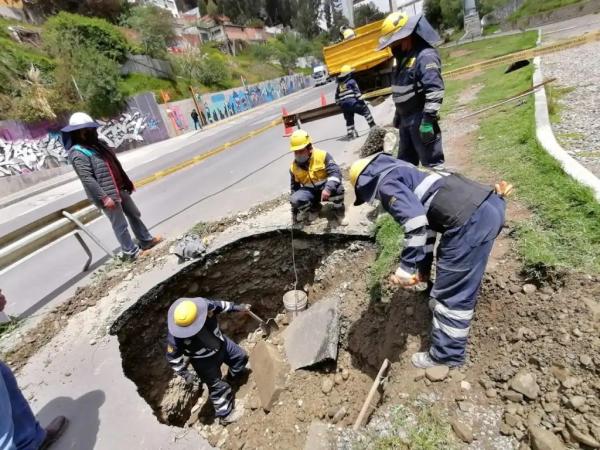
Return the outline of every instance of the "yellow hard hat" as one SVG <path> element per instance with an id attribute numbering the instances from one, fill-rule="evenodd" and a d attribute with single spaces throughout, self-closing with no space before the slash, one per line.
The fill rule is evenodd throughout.
<path id="1" fill-rule="evenodd" d="M 170 306 L 168 313 L 168 327 L 169 331 L 174 337 L 181 338 L 188 338 L 198 333 L 204 325 L 206 320 L 208 309 L 208 304 L 205 299 L 199 297 L 197 298 L 180 298 Z"/>
<path id="2" fill-rule="evenodd" d="M 352 66 L 345 64 L 347 65 L 343 65 L 340 70 L 340 75 L 342 76 L 346 75 L 350 73 L 354 70 Z"/>
<path id="3" fill-rule="evenodd" d="M 178 304 L 174 311 L 174 321 L 176 325 L 184 327 L 191 325 L 196 319 L 198 314 L 198 309 L 194 302 L 186 300 Z"/>
<path id="4" fill-rule="evenodd" d="M 402 12 L 395 12 L 388 15 L 384 20 L 381 26 L 378 50 L 380 50 L 397 41 L 411 34 L 414 30 L 414 28 L 420 16 L 413 16 L 412 20 L 409 24 L 409 19 L 408 15 Z M 397 33 L 402 30 L 406 32 L 403 33 Z"/>
<path id="5" fill-rule="evenodd" d="M 310 135 L 304 130 L 297 130 L 292 133 L 290 140 L 290 151 L 294 152 L 297 151 L 302 150 L 311 143 Z"/>
<path id="6" fill-rule="evenodd" d="M 350 181 L 353 187 L 356 187 L 357 180 L 367 165 L 372 161 L 373 157 L 365 157 L 367 158 L 362 158 L 354 162 L 351 166 L 349 171 L 349 175 Z"/>
<path id="7" fill-rule="evenodd" d="M 355 33 L 353 29 L 349 28 L 347 28 L 342 31 L 342 34 L 344 38 L 345 39 L 355 38 Z"/>

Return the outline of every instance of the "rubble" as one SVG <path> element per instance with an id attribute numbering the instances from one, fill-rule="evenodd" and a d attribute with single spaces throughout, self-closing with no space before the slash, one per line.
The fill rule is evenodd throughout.
<path id="1" fill-rule="evenodd" d="M 273 405 L 278 399 L 285 386 L 285 367 L 283 362 L 276 347 L 263 341 L 261 341 L 255 346 L 250 355 L 250 359 L 253 370 L 254 379 L 258 392 L 262 408 L 267 411 L 271 409 Z"/>
<path id="2" fill-rule="evenodd" d="M 285 353 L 293 371 L 328 359 L 335 360 L 337 356 L 339 335 L 339 298 L 329 298 L 317 302 L 307 310 L 300 313 L 283 333 Z"/>
<path id="3" fill-rule="evenodd" d="M 532 427 L 528 429 L 530 438 L 531 445 L 533 450 L 566 450 L 566 448 L 561 442 L 559 438 L 552 432 L 540 427 Z"/>
<path id="4" fill-rule="evenodd" d="M 433 382 L 437 382 L 442 381 L 448 376 L 449 372 L 449 367 L 444 365 L 440 365 L 425 369 L 425 375 L 427 379 Z"/>
<path id="5" fill-rule="evenodd" d="M 315 421 L 310 424 L 304 447 L 305 450 L 331 450 L 331 434 L 328 425 L 321 422 L 317 422 Z"/>
<path id="6" fill-rule="evenodd" d="M 522 394 L 526 397 L 531 400 L 535 400 L 538 396 L 539 392 L 539 387 L 536 381 L 534 374 L 525 370 L 521 370 L 514 376 L 510 382 L 510 386 L 513 390 Z"/>
<path id="7" fill-rule="evenodd" d="M 458 438 L 462 441 L 466 443 L 471 443 L 474 439 L 473 432 L 470 426 L 462 422 L 455 418 L 450 421 L 450 424 L 454 432 Z"/>

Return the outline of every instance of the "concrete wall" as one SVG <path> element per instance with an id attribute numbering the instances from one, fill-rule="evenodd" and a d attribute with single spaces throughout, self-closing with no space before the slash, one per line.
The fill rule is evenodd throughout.
<path id="1" fill-rule="evenodd" d="M 600 0 L 588 0 L 590 1 L 570 5 L 550 11 L 546 12 L 524 19 L 520 20 L 515 23 L 504 23 L 501 29 L 526 28 L 537 27 L 543 25 L 562 21 L 578 17 L 589 14 L 600 13 Z"/>

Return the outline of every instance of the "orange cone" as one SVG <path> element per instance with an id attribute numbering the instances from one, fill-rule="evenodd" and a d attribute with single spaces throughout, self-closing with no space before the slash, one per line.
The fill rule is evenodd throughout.
<path id="1" fill-rule="evenodd" d="M 287 126 L 287 125 L 284 119 L 283 123 L 284 125 L 284 137 L 290 137 L 293 132 L 293 127 L 291 126 Z M 282 107 L 282 116 L 284 117 L 288 115 L 288 113 L 285 107 Z"/>
<path id="2" fill-rule="evenodd" d="M 327 105 L 326 97 L 325 96 L 323 92 L 321 92 L 320 99 L 321 103 L 321 107 L 323 107 Z"/>

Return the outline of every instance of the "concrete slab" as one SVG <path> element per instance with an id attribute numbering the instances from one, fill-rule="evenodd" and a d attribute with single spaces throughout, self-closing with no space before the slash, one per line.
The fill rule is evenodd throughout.
<path id="1" fill-rule="evenodd" d="M 312 422 L 310 425 L 307 436 L 305 445 L 303 450 L 330 450 L 334 448 L 331 441 L 331 435 L 330 430 L 327 424 L 320 422 Z"/>
<path id="2" fill-rule="evenodd" d="M 294 320 L 284 332 L 284 346 L 287 358 L 293 370 L 309 366 L 328 359 L 336 359 L 337 355 L 339 336 L 339 298 L 332 298 L 319 301 L 298 316 Z"/>
<path id="3" fill-rule="evenodd" d="M 286 371 L 284 362 L 275 346 L 261 340 L 252 350 L 250 357 L 250 362 L 253 372 L 253 374 L 262 408 L 266 411 L 270 411 L 280 394 L 285 388 L 285 377 Z"/>

